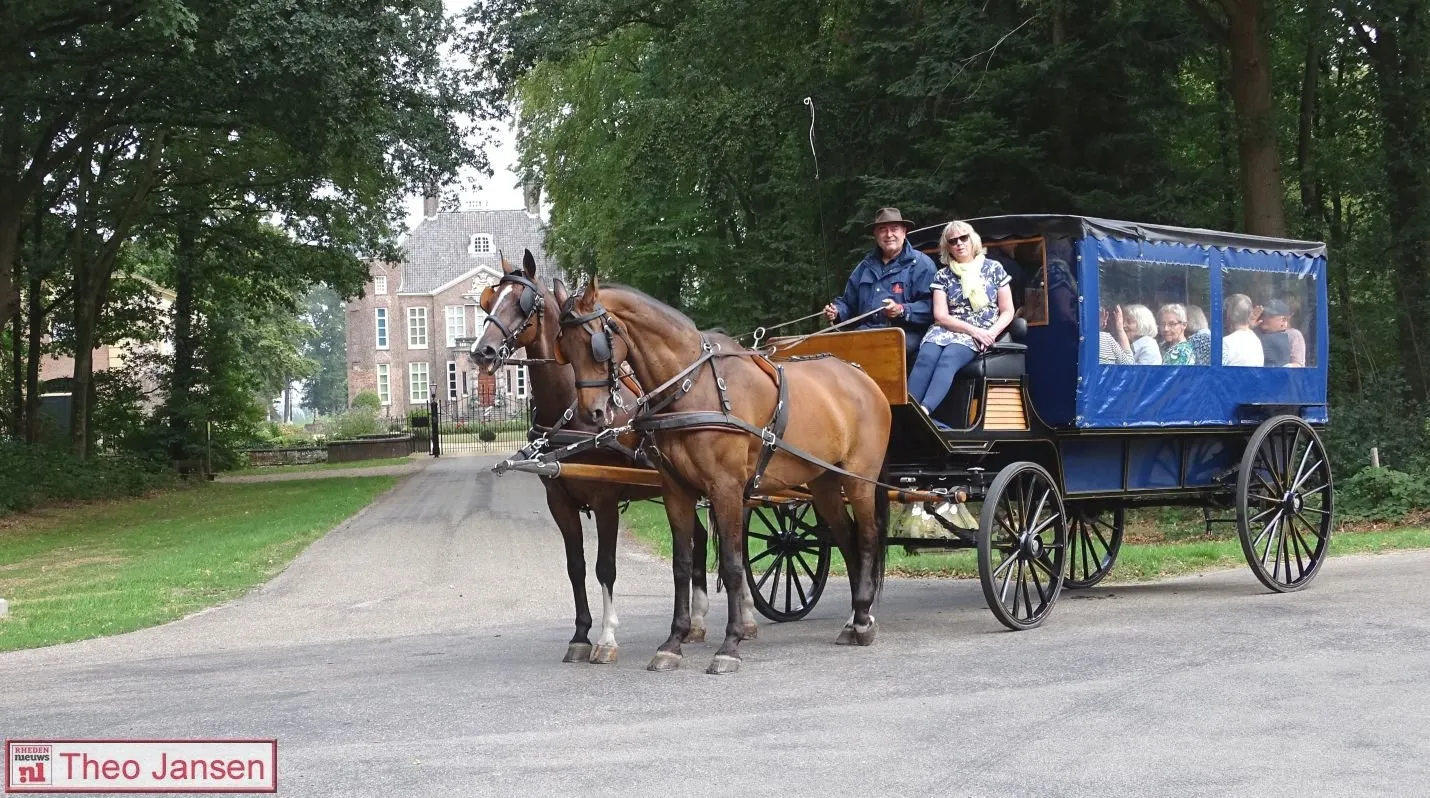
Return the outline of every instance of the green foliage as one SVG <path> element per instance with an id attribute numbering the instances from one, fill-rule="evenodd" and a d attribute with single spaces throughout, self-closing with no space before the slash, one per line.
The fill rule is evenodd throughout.
<path id="1" fill-rule="evenodd" d="M 376 392 L 371 390 L 363 390 L 354 396 L 351 405 L 353 409 L 366 409 L 375 413 L 379 411 L 381 407 L 381 402 L 380 398 Z"/>
<path id="2" fill-rule="evenodd" d="M 489 428 L 483 428 L 478 434 L 479 440 L 486 442 L 490 442 L 495 440 L 497 436 L 496 432 Z"/>
<path id="3" fill-rule="evenodd" d="M 176 476 L 151 461 L 128 455 L 99 456 L 89 460 L 81 460 L 63 449 L 0 440 L 0 516 L 52 503 L 134 496 L 154 488 L 172 484 Z"/>
<path id="4" fill-rule="evenodd" d="M 1414 475 L 1384 467 L 1363 469 L 1350 478 L 1337 485 L 1338 512 L 1342 518 L 1372 521 L 1395 521 L 1430 509 L 1430 478 L 1422 474 Z"/>
<path id="5" fill-rule="evenodd" d="M 365 407 L 360 407 L 355 404 L 354 408 L 326 421 L 327 440 L 351 440 L 361 436 L 378 434 L 382 429 L 374 411 Z"/>
<path id="6" fill-rule="evenodd" d="M 1383 378 L 1370 382 L 1363 393 L 1338 397 L 1331 407 L 1331 421 L 1325 435 L 1324 442 L 1336 473 L 1348 476 L 1370 465 L 1370 448 L 1378 448 L 1381 464 L 1408 473 L 1430 473 L 1430 407 L 1407 398 L 1406 386 L 1399 379 Z"/>

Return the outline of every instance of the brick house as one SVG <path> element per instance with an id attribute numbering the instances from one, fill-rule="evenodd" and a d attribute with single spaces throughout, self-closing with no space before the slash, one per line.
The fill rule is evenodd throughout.
<path id="1" fill-rule="evenodd" d="M 475 370 L 463 341 L 480 333 L 485 315 L 477 303 L 482 290 L 501 279 L 501 256 L 519 265 L 524 249 L 532 250 L 542 282 L 549 285 L 558 272 L 543 250 L 544 232 L 533 193 L 528 195 L 527 209 L 439 212 L 436 197 L 424 200 L 424 219 L 412 230 L 403 246 L 405 260 L 401 263 L 372 262 L 363 297 L 347 304 L 347 343 L 349 402 L 363 389 L 377 392 L 386 415 L 400 416 L 415 408 L 425 408 L 430 395 L 458 404 L 464 414 L 477 408 L 510 407 L 527 400 L 529 389 L 525 367 L 508 366 L 494 376 Z"/>

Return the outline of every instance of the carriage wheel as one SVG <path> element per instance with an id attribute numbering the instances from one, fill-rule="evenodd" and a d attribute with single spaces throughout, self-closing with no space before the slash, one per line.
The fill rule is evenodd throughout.
<path id="1" fill-rule="evenodd" d="M 828 578 L 831 561 L 830 533 L 807 501 L 755 506 L 745 510 L 745 573 L 755 607 L 765 617 L 776 622 L 793 621 L 805 617 L 819 601 Z"/>
<path id="2" fill-rule="evenodd" d="M 1060 494 L 1050 475 L 1043 467 L 1031 462 L 1017 462 L 1001 470 L 993 481 L 982 507 L 978 546 L 980 581 L 990 610 L 1008 629 L 1021 630 L 1038 627 L 1052 611 L 1067 573 L 1068 524 Z"/>
<path id="3" fill-rule="evenodd" d="M 1076 508 L 1071 511 L 1069 526 L 1068 555 L 1069 571 L 1063 585 L 1065 589 L 1084 589 L 1094 587 L 1110 572 L 1120 551 L 1124 535 L 1125 517 L 1124 509 L 1120 507 L 1114 510 L 1099 512 Z"/>
<path id="4" fill-rule="evenodd" d="M 1314 578 L 1326 556 L 1333 522 L 1333 493 L 1331 468 L 1320 438 L 1308 423 L 1296 416 L 1277 416 L 1262 423 L 1251 437 L 1241 463 L 1237 489 L 1237 527 L 1243 552 L 1254 574 L 1270 591 L 1291 592 L 1304 588 Z"/>

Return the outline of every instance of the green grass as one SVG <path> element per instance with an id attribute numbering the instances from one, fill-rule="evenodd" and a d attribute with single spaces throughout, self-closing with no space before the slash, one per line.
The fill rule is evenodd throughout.
<path id="1" fill-rule="evenodd" d="M 273 466 L 257 466 L 226 472 L 223 476 L 247 476 L 269 474 L 352 469 L 385 466 L 400 465 L 413 462 L 412 458 L 406 457 L 382 458 L 358 461 L 338 463 L 325 463 Z"/>
<path id="2" fill-rule="evenodd" d="M 1127 525 L 1128 542 L 1123 545 L 1117 561 L 1105 583 L 1148 581 L 1182 574 L 1247 567 L 1232 525 L 1218 525 L 1211 540 L 1205 536 L 1200 511 L 1181 508 L 1141 510 L 1129 515 Z M 892 546 L 886 552 L 886 572 L 892 575 L 911 577 L 978 578 L 976 554 L 971 550 L 947 551 L 907 554 L 902 546 Z M 1331 556 L 1430 548 L 1430 529 L 1410 528 L 1370 531 L 1352 526 L 1336 530 L 1331 537 Z M 671 550 L 669 530 L 663 507 L 652 502 L 634 502 L 623 518 L 632 532 L 662 558 L 670 559 Z M 845 575 L 843 559 L 837 550 L 832 553 L 831 573 Z"/>
<path id="3" fill-rule="evenodd" d="M 0 527 L 0 594 L 10 602 L 10 617 L 0 620 L 0 651 L 35 647 L 121 633 L 163 623 L 237 597 L 283 570 L 304 548 L 363 507 L 394 483 L 395 477 L 361 478 L 240 484 L 202 484 L 143 498 L 55 509 L 9 518 Z"/>

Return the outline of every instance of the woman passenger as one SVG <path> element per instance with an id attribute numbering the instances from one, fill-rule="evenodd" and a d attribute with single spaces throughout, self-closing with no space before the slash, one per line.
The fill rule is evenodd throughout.
<path id="1" fill-rule="evenodd" d="M 1157 331 L 1157 325 L 1149 308 L 1140 304 L 1131 304 L 1124 306 L 1119 306 L 1115 312 L 1116 327 L 1113 331 L 1119 345 L 1131 352 L 1136 365 L 1159 365 L 1163 362 L 1155 338 Z"/>
<path id="2" fill-rule="evenodd" d="M 1163 365 L 1191 365 L 1195 363 L 1192 344 L 1186 339 L 1187 313 L 1186 308 L 1178 303 L 1170 303 L 1162 306 L 1158 312 L 1161 361 Z"/>
<path id="3" fill-rule="evenodd" d="M 945 266 L 936 273 L 932 285 L 934 323 L 924 335 L 909 381 L 909 394 L 931 416 L 947 395 L 957 372 L 980 352 L 990 348 L 1014 317 L 1010 278 L 1000 263 L 985 256 L 986 251 L 977 233 L 966 222 L 954 221 L 945 226 L 939 241 L 940 260 Z M 947 425 L 934 421 L 941 429 L 948 429 Z"/>
<path id="4" fill-rule="evenodd" d="M 1198 365 L 1211 365 L 1211 335 L 1207 318 L 1204 312 L 1199 306 L 1189 304 L 1186 308 L 1187 313 L 1186 336 L 1192 347 L 1194 356 L 1194 363 Z"/>

